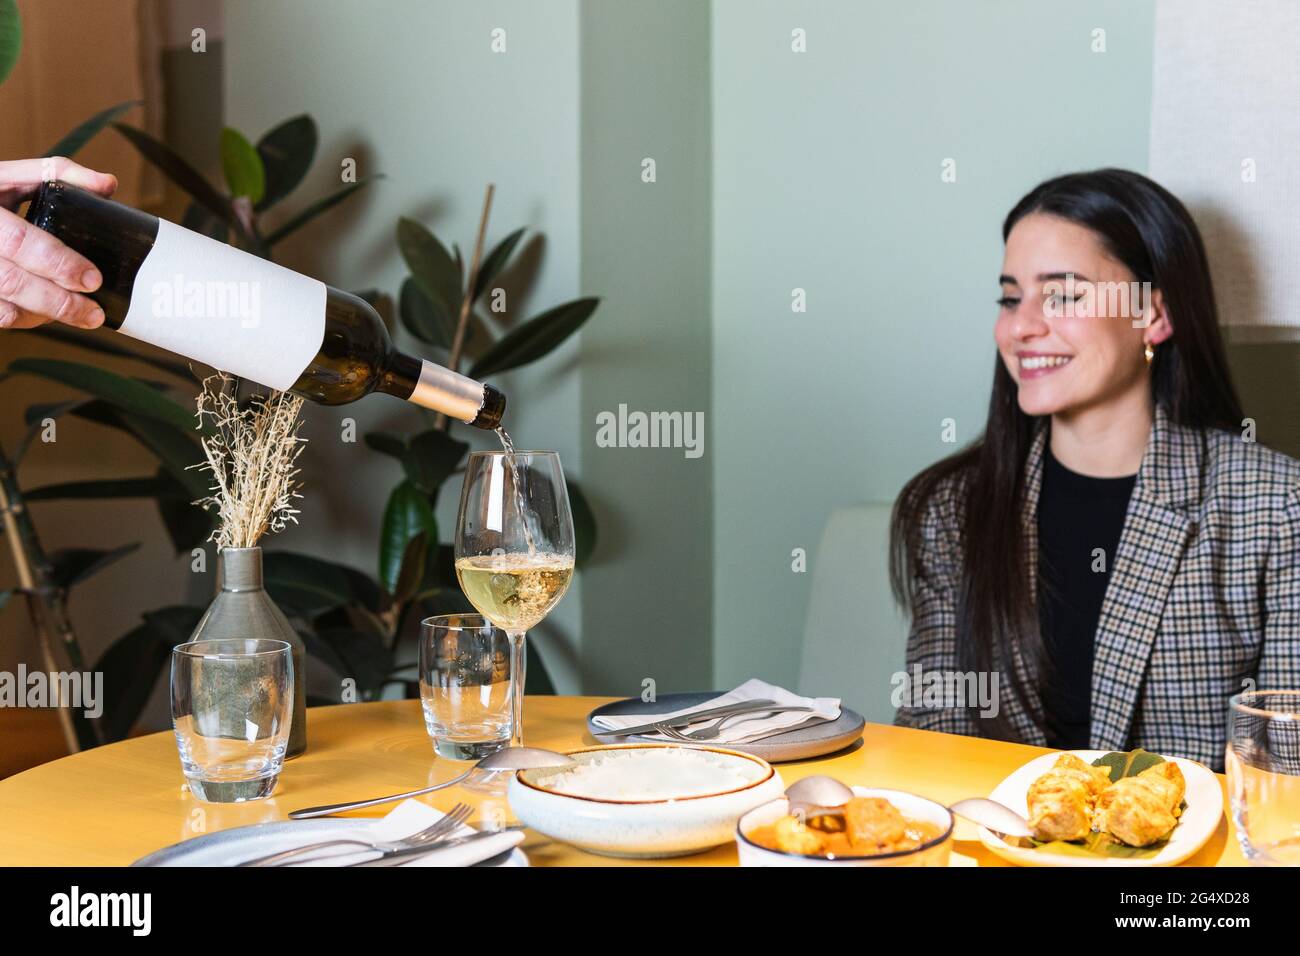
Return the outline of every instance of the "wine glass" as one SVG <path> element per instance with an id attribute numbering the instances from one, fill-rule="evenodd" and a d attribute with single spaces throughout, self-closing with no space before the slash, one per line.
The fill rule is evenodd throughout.
<path id="1" fill-rule="evenodd" d="M 476 452 L 469 455 L 461 494 L 455 542 L 455 566 L 459 582 L 468 600 L 484 617 L 507 632 L 511 646 L 510 690 L 512 709 L 511 746 L 523 745 L 523 701 L 525 682 L 525 632 L 540 623 L 566 593 L 573 574 L 575 558 L 574 531 L 565 482 L 558 454 L 550 451 Z"/>
<path id="2" fill-rule="evenodd" d="M 1300 690 L 1257 690 L 1236 695 L 1230 699 L 1226 771 L 1234 824 L 1243 856 L 1254 864 L 1300 866 Z"/>

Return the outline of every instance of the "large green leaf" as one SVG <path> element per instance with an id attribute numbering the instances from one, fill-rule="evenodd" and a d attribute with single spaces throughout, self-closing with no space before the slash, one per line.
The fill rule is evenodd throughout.
<path id="1" fill-rule="evenodd" d="M 287 609 L 292 609 L 307 617 L 354 602 L 370 605 L 374 598 L 365 587 L 357 578 L 370 581 L 351 568 L 312 556 L 295 552 L 275 550 L 264 553 L 263 570 L 265 587 L 276 602 Z"/>
<path id="2" fill-rule="evenodd" d="M 30 428 L 42 428 L 46 419 L 56 420 L 71 411 L 97 400 L 86 397 L 63 402 L 39 403 L 28 406 L 24 411 L 24 422 Z"/>
<path id="3" fill-rule="evenodd" d="M 194 505 L 195 496 L 163 466 L 151 477 L 79 481 L 48 485 L 26 492 L 24 497 L 29 501 L 150 498 L 154 499 L 174 549 L 178 554 L 188 552 L 202 544 L 209 536 L 213 526 L 213 515 Z"/>
<path id="4" fill-rule="evenodd" d="M 330 627 L 303 636 L 310 652 L 315 653 L 346 677 L 355 679 L 359 689 L 368 697 L 374 697 L 383 686 L 387 675 L 392 670 L 392 654 L 377 637 L 360 629 L 344 627 Z"/>
<path id="5" fill-rule="evenodd" d="M 197 423 L 196 415 L 140 380 L 125 377 L 98 367 L 64 360 L 30 357 L 17 359 L 10 363 L 9 370 L 15 373 L 31 374 L 70 386 L 95 396 L 128 413 L 167 424 L 175 428 L 194 430 Z"/>
<path id="6" fill-rule="evenodd" d="M 392 596 L 395 604 L 403 604 L 413 598 L 419 590 L 425 573 L 426 559 L 430 544 L 428 532 L 422 531 L 410 539 L 403 555 L 397 580 Z"/>
<path id="7" fill-rule="evenodd" d="M 55 340 L 61 343 L 105 354 L 133 359 L 192 382 L 196 377 L 187 364 L 159 356 L 143 354 L 117 344 L 126 338 L 108 329 L 76 330 L 60 324 L 51 323 L 20 334 L 32 334 Z"/>
<path id="8" fill-rule="evenodd" d="M 60 156 L 71 157 L 76 153 L 91 139 L 116 118 L 136 106 L 140 105 L 140 101 L 127 101 L 107 108 L 91 117 L 76 127 L 46 151 L 43 156 Z"/>
<path id="9" fill-rule="evenodd" d="M 316 124 L 309 115 L 304 114 L 289 119 L 270 130 L 259 140 L 256 147 L 265 171 L 265 188 L 262 198 L 256 205 L 258 212 L 267 209 L 286 196 L 300 184 L 313 162 L 317 148 L 318 136 Z"/>
<path id="10" fill-rule="evenodd" d="M 36 375 L 80 390 L 95 396 L 128 413 L 167 424 L 175 428 L 194 430 L 197 423 L 196 415 L 140 380 L 125 377 L 98 367 L 64 360 L 28 357 L 14 360 L 9 367 L 10 372 Z"/>
<path id="11" fill-rule="evenodd" d="M 242 133 L 230 126 L 222 130 L 219 147 L 223 173 L 231 195 L 236 198 L 245 197 L 254 204 L 260 201 L 265 193 L 266 177 L 261 158 L 258 152 Z"/>
<path id="12" fill-rule="evenodd" d="M 341 189 L 313 203 L 263 238 L 262 243 L 268 249 L 322 214 L 355 194 L 373 181 L 384 178 L 383 174 L 374 174 L 346 185 Z"/>
<path id="13" fill-rule="evenodd" d="M 594 312 L 600 300 L 594 297 L 588 297 L 563 304 L 537 316 L 514 329 L 500 339 L 482 356 L 475 362 L 468 373 L 470 377 L 479 379 L 523 366 L 548 354 L 581 328 Z"/>
<path id="14" fill-rule="evenodd" d="M 1107 768 L 1113 783 L 1125 777 L 1135 776 L 1152 767 L 1164 762 L 1163 756 L 1139 748 L 1129 752 L 1110 752 L 1093 761 L 1093 766 Z"/>
<path id="15" fill-rule="evenodd" d="M 422 532 L 427 534 L 427 540 L 435 543 L 438 539 L 437 524 L 428 496 L 408 480 L 399 484 L 390 495 L 384 514 L 381 535 L 379 563 L 379 580 L 390 595 L 396 593 L 404 559 L 411 539 Z"/>
<path id="16" fill-rule="evenodd" d="M 143 131 L 121 123 L 113 123 L 113 128 L 123 135 L 147 160 L 156 166 L 170 179 L 193 199 L 219 218 L 242 231 L 229 200 L 214 188 L 201 173 L 169 147 Z"/>
<path id="17" fill-rule="evenodd" d="M 169 486 L 156 476 L 135 478 L 77 481 L 47 485 L 24 492 L 24 498 L 29 501 L 83 499 L 108 499 L 153 497 L 168 490 Z"/>
<path id="18" fill-rule="evenodd" d="M 575 550 L 575 565 L 580 567 L 589 561 L 595 549 L 598 536 L 595 516 L 585 495 L 577 483 L 566 477 L 566 484 L 574 528 Z"/>
<path id="19" fill-rule="evenodd" d="M 0 84 L 7 77 L 17 61 L 21 50 L 22 38 L 22 29 L 21 20 L 15 0 L 0 0 Z"/>
<path id="20" fill-rule="evenodd" d="M 445 308 L 434 303 L 417 280 L 408 275 L 403 281 L 399 295 L 399 317 L 402 324 L 411 334 L 421 341 L 440 348 L 450 348 L 454 337 L 455 321 Z"/>
<path id="21" fill-rule="evenodd" d="M 169 476 L 178 483 L 187 502 L 205 497 L 208 493 L 210 477 L 200 469 L 191 467 L 206 460 L 192 430 L 183 430 L 169 424 L 129 413 L 104 401 L 97 400 L 77 406 L 72 413 L 80 418 L 123 431 L 135 439 L 158 458 Z"/>
<path id="22" fill-rule="evenodd" d="M 183 214 L 180 224 L 186 228 L 221 242 L 227 242 L 230 230 L 229 225 L 211 213 L 203 206 L 196 202 L 189 202 Z"/>
<path id="23" fill-rule="evenodd" d="M 193 504 L 195 496 L 164 467 L 160 467 L 155 479 L 163 489 L 154 497 L 161 518 L 167 530 L 176 554 L 188 553 L 209 539 L 214 526 L 215 515 Z"/>
<path id="24" fill-rule="evenodd" d="M 405 437 L 384 432 L 373 432 L 365 434 L 364 441 L 370 448 L 400 460 L 409 482 L 434 499 L 442 484 L 456 469 L 470 447 L 467 443 L 452 438 L 447 432 L 437 429 L 429 429 L 414 436 L 408 441 Z"/>
<path id="25" fill-rule="evenodd" d="M 24 420 L 27 428 L 13 451 L 12 460 L 15 467 L 22 461 L 30 445 L 43 430 L 47 419 L 56 420 L 66 413 L 95 400 L 86 398 L 57 403 L 45 403 L 29 406 L 24 413 Z"/>
<path id="26" fill-rule="evenodd" d="M 402 256 L 415 279 L 433 307 L 446 315 L 448 324 L 454 327 L 461 303 L 461 276 L 455 260 L 433 233 L 413 219 L 402 217 L 397 226 L 397 242 Z"/>
<path id="27" fill-rule="evenodd" d="M 148 700 L 160 673 L 169 661 L 173 647 L 188 640 L 204 612 L 203 608 L 188 606 L 170 606 L 145 614 L 143 623 L 111 645 L 95 666 L 95 670 L 103 674 L 104 713 L 101 718 L 106 737 L 111 740 L 124 738 L 129 734 Z"/>
<path id="28" fill-rule="evenodd" d="M 447 432 L 437 429 L 429 429 L 416 435 L 410 440 L 409 449 L 402 462 L 410 481 L 431 497 L 435 497 L 444 482 L 455 470 L 470 448 L 468 444 L 450 437 Z"/>
<path id="29" fill-rule="evenodd" d="M 110 550 L 86 548 L 75 548 L 59 549 L 50 553 L 49 558 L 52 578 L 60 586 L 67 589 L 84 580 L 123 557 L 139 548 L 140 543 L 136 542 Z"/>
<path id="30" fill-rule="evenodd" d="M 375 451 L 397 458 L 400 462 L 407 453 L 408 449 L 407 441 L 403 437 L 383 432 L 371 432 L 364 435 L 364 442 Z"/>
<path id="31" fill-rule="evenodd" d="M 474 290 L 474 300 L 477 301 L 490 287 L 493 281 L 505 266 L 514 250 L 526 230 L 521 228 L 510 234 L 493 248 L 481 263 Z"/>
<path id="32" fill-rule="evenodd" d="M 454 602 L 444 613 L 450 613 L 460 610 L 473 613 L 474 609 L 463 596 L 455 570 L 455 554 L 453 545 L 440 543 L 431 549 L 425 570 L 425 579 L 422 585 L 421 593 L 430 594 L 441 589 L 460 596 L 464 603 Z"/>
<path id="33" fill-rule="evenodd" d="M 197 442 L 186 432 L 157 421 L 118 411 L 118 415 L 126 430 L 155 455 L 166 470 L 183 487 L 191 502 L 208 496 L 211 492 L 211 476 L 206 470 L 194 467 L 206 460 Z"/>

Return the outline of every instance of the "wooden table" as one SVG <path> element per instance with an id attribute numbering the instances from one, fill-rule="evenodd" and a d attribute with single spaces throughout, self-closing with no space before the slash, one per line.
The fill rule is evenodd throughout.
<path id="1" fill-rule="evenodd" d="M 171 843 L 219 829 L 284 819 L 289 810 L 416 789 L 452 777 L 467 765 L 435 757 L 415 699 L 310 709 L 308 753 L 287 763 L 273 798 L 239 805 L 206 804 L 195 799 L 184 786 L 172 732 L 135 738 L 57 760 L 0 781 L 0 865 L 122 866 Z M 777 765 L 787 784 L 805 775 L 825 772 L 848 783 L 909 790 L 946 803 L 989 792 L 1010 772 L 1042 751 L 1037 748 L 868 723 L 861 747 L 823 759 Z M 525 739 L 533 745 L 560 751 L 596 743 L 585 730 L 585 714 L 609 698 L 583 697 L 534 697 L 527 700 Z M 618 860 L 589 854 L 531 832 L 523 846 L 533 866 L 615 866 L 646 862 Z M 1212 840 L 1188 863 L 1195 865 L 1245 865 L 1225 816 Z M 1004 865 L 977 841 L 973 826 L 959 821 L 952 865 Z M 464 799 L 485 814 L 505 812 L 480 794 L 452 788 L 422 798 L 442 810 Z M 699 855 L 655 862 L 665 865 L 736 865 L 735 846 L 727 845 Z M 391 807 L 373 807 L 354 815 L 381 816 Z"/>

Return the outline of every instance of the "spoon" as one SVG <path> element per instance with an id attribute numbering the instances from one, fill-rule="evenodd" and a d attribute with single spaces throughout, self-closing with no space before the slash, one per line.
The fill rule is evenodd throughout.
<path id="1" fill-rule="evenodd" d="M 814 775 L 798 780 L 785 790 L 785 794 L 787 798 L 790 812 L 797 815 L 801 813 L 805 818 L 824 815 L 842 815 L 844 805 L 855 796 L 853 791 L 847 786 L 834 778 L 824 775 Z"/>
<path id="2" fill-rule="evenodd" d="M 1001 803 L 985 798 L 969 798 L 958 801 L 949 807 L 952 812 L 1003 837 L 1027 839 L 1033 836 L 1033 832 L 1025 818 Z"/>
<path id="3" fill-rule="evenodd" d="M 521 747 L 506 747 L 489 755 L 464 772 L 446 781 L 427 787 L 398 794 L 359 801 L 307 808 L 293 811 L 288 815 L 290 819 L 304 819 L 332 815 L 350 810 L 388 803 L 433 792 L 460 784 L 476 770 L 491 771 L 511 771 L 527 769 L 574 766 L 576 762 L 567 755 L 539 748 Z"/>
<path id="4" fill-rule="evenodd" d="M 804 778 L 791 785 L 785 792 L 792 812 L 802 811 L 805 816 L 842 814 L 842 808 L 854 795 L 851 789 L 836 779 L 821 774 Z M 1032 837 L 1033 832 L 1026 819 L 1001 803 L 985 798 L 967 798 L 948 807 L 953 813 L 986 828 L 1011 842 Z"/>

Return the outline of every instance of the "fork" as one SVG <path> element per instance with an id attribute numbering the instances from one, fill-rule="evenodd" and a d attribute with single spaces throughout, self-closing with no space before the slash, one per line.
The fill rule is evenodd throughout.
<path id="1" fill-rule="evenodd" d="M 658 731 L 673 740 L 681 742 L 699 743 L 717 739 L 723 731 L 724 724 L 737 717 L 752 717 L 762 714 L 794 712 L 811 712 L 813 708 L 805 706 L 780 706 L 768 710 L 725 715 L 716 720 L 712 725 L 687 733 L 667 724 L 655 725 Z"/>
<path id="2" fill-rule="evenodd" d="M 417 847 L 430 847 L 451 835 L 473 813 L 468 804 L 459 803 L 438 821 L 427 828 L 397 841 L 371 841 L 348 838 L 329 840 L 293 848 L 243 862 L 237 865 L 243 867 L 257 867 L 280 866 L 302 854 L 330 847 L 349 845 L 387 853 Z"/>

